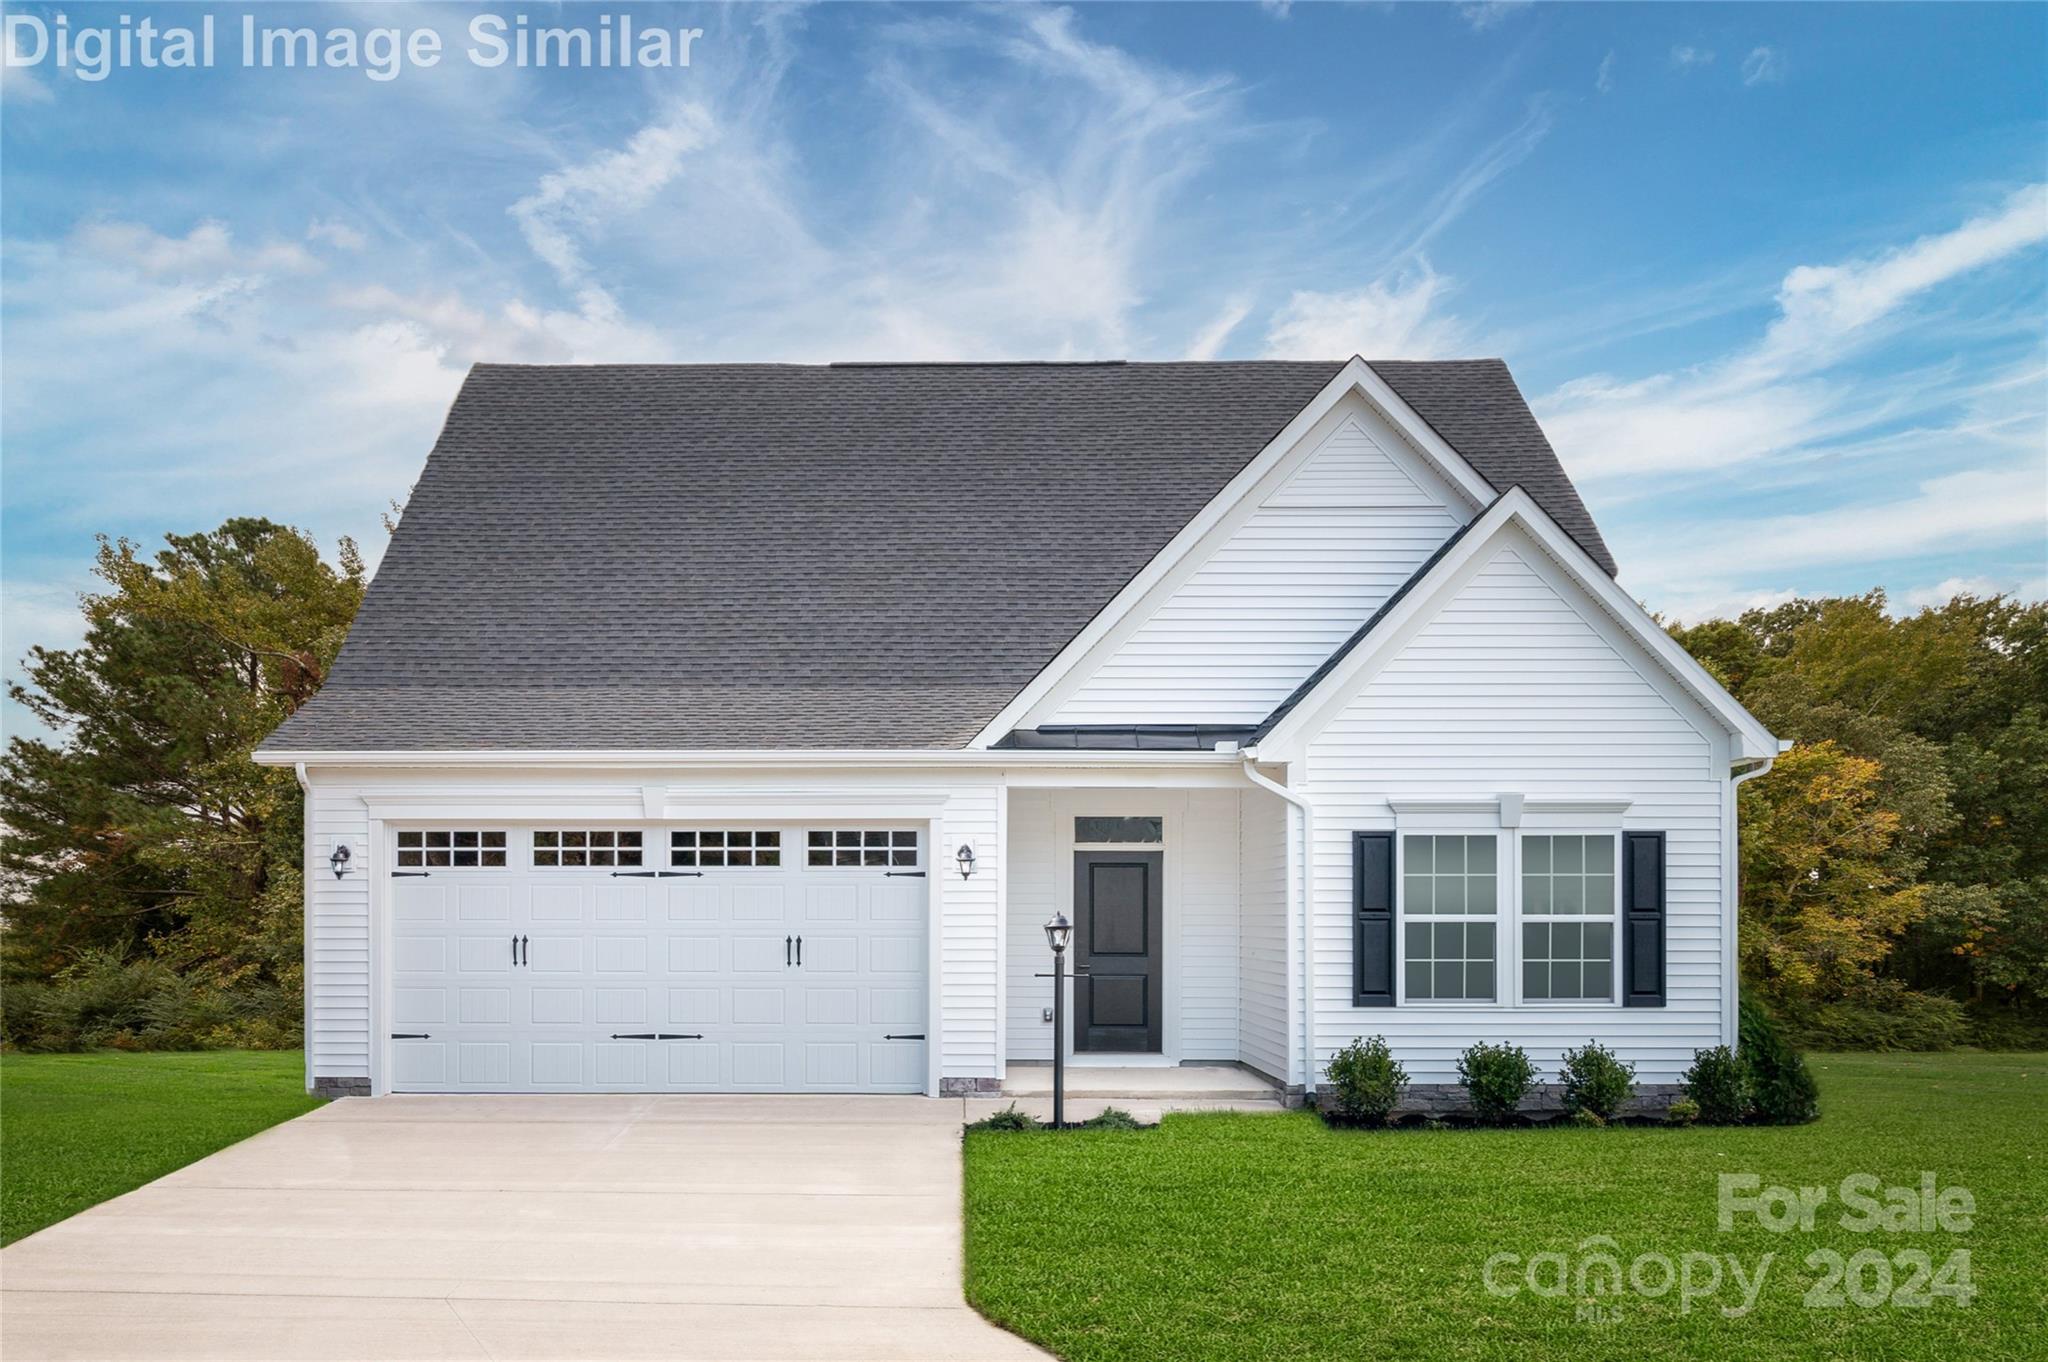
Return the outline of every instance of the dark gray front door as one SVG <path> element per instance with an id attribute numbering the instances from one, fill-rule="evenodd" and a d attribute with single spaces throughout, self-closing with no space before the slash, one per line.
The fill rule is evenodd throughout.
<path id="1" fill-rule="evenodd" d="M 1074 965 L 1087 972 L 1076 976 L 1075 1052 L 1158 1053 L 1161 1047 L 1163 1005 L 1159 949 L 1163 914 L 1162 876 L 1163 856 L 1159 851 L 1076 852 L 1075 904 L 1077 909 Z"/>

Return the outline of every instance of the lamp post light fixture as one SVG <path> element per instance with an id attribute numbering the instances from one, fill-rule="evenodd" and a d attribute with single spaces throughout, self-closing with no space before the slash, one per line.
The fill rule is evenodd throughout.
<path id="1" fill-rule="evenodd" d="M 1053 955 L 1053 1108 L 1052 1125 L 1055 1130 L 1064 1129 L 1063 1098 L 1064 1094 L 1065 1004 L 1065 984 L 1064 955 L 1072 935 L 1072 925 L 1063 912 L 1057 912 L 1043 927 Z"/>
<path id="2" fill-rule="evenodd" d="M 970 879 L 975 869 L 976 859 L 973 844 L 964 841 L 957 850 L 955 858 L 962 879 Z"/>
<path id="3" fill-rule="evenodd" d="M 346 843 L 340 843 L 335 846 L 329 859 L 332 868 L 337 879 L 343 878 L 346 874 L 352 855 L 350 849 Z"/>

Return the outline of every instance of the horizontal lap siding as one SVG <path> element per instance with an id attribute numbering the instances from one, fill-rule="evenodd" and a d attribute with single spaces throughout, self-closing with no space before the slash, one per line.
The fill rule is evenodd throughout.
<path id="1" fill-rule="evenodd" d="M 311 844 L 312 864 L 307 883 L 307 1004 L 309 1029 L 306 1041 L 309 1078 L 369 1078 L 371 971 L 369 887 L 376 859 L 368 847 L 368 812 L 355 791 L 315 784 L 308 798 L 307 835 Z M 338 879 L 328 865 L 336 842 L 346 842 L 353 850 L 352 869 Z"/>
<path id="2" fill-rule="evenodd" d="M 1179 1055 L 1183 1060 L 1233 1060 L 1238 1057 L 1239 1003 L 1238 952 L 1239 917 L 1238 888 L 1239 794 L 1233 790 L 1188 791 L 1177 842 L 1168 849 L 1170 879 L 1178 888 L 1179 921 L 1168 931 L 1175 948 L 1166 969 L 1178 969 Z"/>
<path id="3" fill-rule="evenodd" d="M 1638 1065 L 1640 1081 L 1674 1081 L 1698 1049 L 1720 1043 L 1724 960 L 1721 845 L 1722 778 L 1715 769 L 1715 745 L 1653 680 L 1655 663 L 1592 625 L 1560 576 L 1533 568 L 1537 550 L 1520 540 L 1493 556 L 1313 740 L 1306 765 L 1318 812 L 1315 893 L 1318 1071 L 1333 1050 L 1358 1035 L 1386 1034 L 1417 1082 L 1454 1082 L 1457 1054 L 1479 1040 L 1523 1044 L 1549 1080 L 1562 1049 L 1598 1038 Z M 1462 1008 L 1427 1005 L 1362 1010 L 1350 1007 L 1352 953 L 1350 859 L 1352 831 L 1398 826 L 1388 800 L 1422 795 L 1491 799 L 1504 791 L 1536 798 L 1618 796 L 1634 801 L 1622 818 L 1625 828 L 1667 831 L 1667 1004 L 1664 1008 Z M 1511 1000 L 1516 982 L 1503 971 L 1503 996 Z"/>
<path id="4" fill-rule="evenodd" d="M 1043 1009 L 1052 1004 L 1051 980 L 1035 977 L 1050 969 L 1050 956 L 1042 925 L 1063 905 L 1053 791 L 1018 789 L 1011 791 L 1008 823 L 1011 842 L 1007 908 L 1007 1054 L 1010 1060 L 1049 1061 L 1052 1057 L 1053 1027 L 1043 1019 Z"/>
<path id="5" fill-rule="evenodd" d="M 1000 791 L 991 777 L 985 785 L 955 784 L 942 815 L 939 845 L 932 848 L 930 870 L 941 921 L 941 1072 L 944 1077 L 999 1078 L 997 1052 L 1000 952 L 999 878 L 1004 872 L 997 805 Z M 949 862 L 963 840 L 972 840 L 980 849 L 980 862 L 971 878 L 963 880 Z"/>
<path id="6" fill-rule="evenodd" d="M 1244 794 L 1240 824 L 1239 1047 L 1241 1061 L 1273 1078 L 1292 1079 L 1288 1040 L 1290 1024 L 1289 981 L 1294 976 L 1289 964 L 1287 894 L 1289 820 L 1285 803 L 1265 793 Z"/>
<path id="7" fill-rule="evenodd" d="M 1377 416 L 1362 408 L 1349 415 L 1248 518 L 1212 548 L 1197 570 L 1152 609 L 1147 618 L 1044 723 L 1191 722 L 1255 723 L 1262 719 L 1374 612 L 1461 523 L 1454 498 Z"/>

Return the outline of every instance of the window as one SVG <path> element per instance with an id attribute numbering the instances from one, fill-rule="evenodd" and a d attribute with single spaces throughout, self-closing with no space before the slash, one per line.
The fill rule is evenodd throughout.
<path id="1" fill-rule="evenodd" d="M 397 832 L 397 865 L 402 868 L 411 867 L 502 868 L 506 865 L 506 833 L 502 831 L 423 830 Z"/>
<path id="2" fill-rule="evenodd" d="M 1492 1001 L 1496 998 L 1498 893 L 1497 842 L 1493 835 L 1408 835 L 1403 838 L 1402 903 L 1405 998 L 1412 1001 Z"/>
<path id="3" fill-rule="evenodd" d="M 1616 904 L 1615 841 L 1611 835 L 1533 835 L 1522 838 L 1522 994 L 1526 1001 L 1611 1001 L 1613 997 Z"/>
<path id="4" fill-rule="evenodd" d="M 1075 842 L 1087 844 L 1103 843 L 1116 844 L 1159 844 L 1163 842 L 1163 819 L 1159 817 L 1084 817 L 1075 818 Z"/>
<path id="5" fill-rule="evenodd" d="M 689 868 L 756 867 L 780 866 L 781 832 L 772 830 L 679 830 L 671 833 L 670 861 L 672 866 Z"/>
<path id="6" fill-rule="evenodd" d="M 918 862 L 918 834 L 914 831 L 864 830 L 813 830 L 808 833 L 807 864 L 814 867 L 826 866 L 915 867 Z"/>
<path id="7" fill-rule="evenodd" d="M 643 835 L 640 831 L 614 830 L 575 831 L 535 831 L 533 861 L 535 867 L 642 866 Z"/>

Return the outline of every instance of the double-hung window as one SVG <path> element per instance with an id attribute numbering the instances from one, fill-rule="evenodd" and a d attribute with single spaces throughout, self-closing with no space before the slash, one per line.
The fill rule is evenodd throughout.
<path id="1" fill-rule="evenodd" d="M 1405 998 L 1409 1001 L 1493 1002 L 1497 995 L 1499 924 L 1498 838 L 1494 834 L 1410 835 L 1402 838 L 1402 942 Z"/>
<path id="2" fill-rule="evenodd" d="M 1529 835 L 1521 837 L 1520 937 L 1523 1001 L 1611 1002 L 1615 994 L 1615 923 L 1618 915 L 1615 839 L 1611 834 Z"/>

